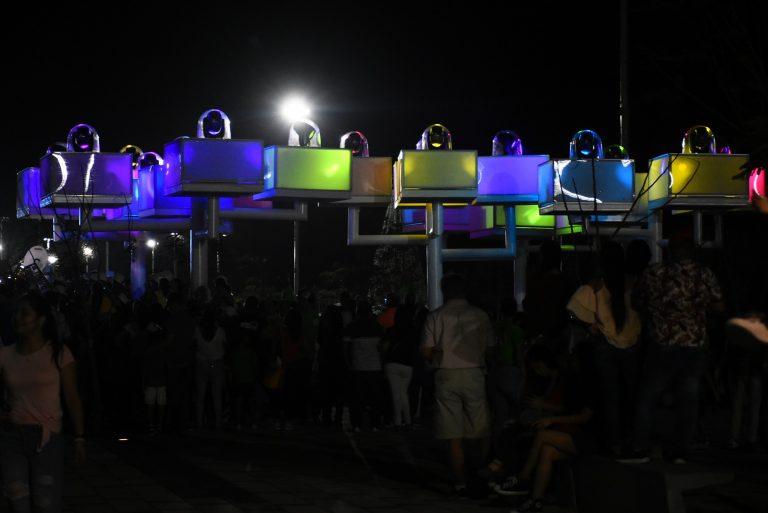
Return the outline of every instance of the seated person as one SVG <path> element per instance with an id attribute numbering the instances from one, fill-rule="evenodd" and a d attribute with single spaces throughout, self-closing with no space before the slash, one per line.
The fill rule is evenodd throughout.
<path id="1" fill-rule="evenodd" d="M 536 430 L 534 426 L 538 420 L 558 415 L 563 412 L 562 391 L 557 379 L 550 374 L 542 375 L 538 374 L 527 364 L 528 360 L 524 355 L 522 359 L 525 364 L 524 381 L 521 385 L 521 409 L 518 414 L 504 422 L 503 430 L 493 440 L 493 449 L 495 457 L 487 467 L 479 471 L 478 477 L 485 479 L 492 479 L 505 476 L 522 466 L 522 460 L 527 451 Z M 556 366 L 555 354 L 550 352 L 547 345 L 547 355 L 552 354 L 553 359 L 552 366 Z M 531 346 L 534 351 L 545 343 L 538 342 Z"/>
<path id="2" fill-rule="evenodd" d="M 540 345 L 531 347 L 526 356 L 526 364 L 537 376 L 548 376 L 556 383 L 555 387 L 562 395 L 562 413 L 553 416 L 540 418 L 533 423 L 536 433 L 525 463 L 520 472 L 510 477 L 502 483 L 494 486 L 494 490 L 500 495 L 509 496 L 529 496 L 515 512 L 542 511 L 542 498 L 549 484 L 554 462 L 571 458 L 589 451 L 592 445 L 590 424 L 593 414 L 592 395 L 577 373 L 571 370 L 561 370 L 554 355 L 547 347 Z"/>

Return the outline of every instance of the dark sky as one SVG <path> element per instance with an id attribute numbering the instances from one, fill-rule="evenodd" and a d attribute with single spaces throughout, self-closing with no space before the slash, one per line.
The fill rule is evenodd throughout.
<path id="1" fill-rule="evenodd" d="M 162 153 L 163 144 L 180 135 L 193 135 L 201 111 L 221 107 L 231 118 L 234 138 L 262 138 L 266 144 L 285 144 L 288 126 L 276 115 L 280 99 L 290 93 L 304 93 L 313 105 L 325 146 L 337 146 L 339 135 L 354 128 L 368 135 L 372 156 L 395 156 L 401 148 L 412 148 L 425 126 L 437 122 L 450 128 L 456 148 L 477 149 L 481 155 L 489 154 L 491 137 L 506 127 L 520 133 L 527 152 L 566 156 L 570 137 L 580 129 L 596 129 L 606 145 L 619 141 L 619 2 L 577 2 L 572 5 L 546 0 L 533 2 L 415 2 L 408 4 L 347 2 L 276 2 L 181 4 L 169 9 L 165 4 L 73 4 L 51 9 L 29 1 L 18 16 L 5 16 L 2 24 L 4 115 L 2 146 L 4 176 L 0 189 L 0 209 L 3 216 L 13 216 L 16 171 L 35 164 L 49 143 L 65 140 L 69 128 L 86 121 L 100 131 L 102 151 L 116 151 L 127 143 Z M 747 122 L 765 113 L 766 71 L 757 68 L 766 51 L 758 7 L 710 6 L 706 3 L 653 0 L 629 3 L 629 151 L 642 168 L 649 157 L 678 149 L 683 132 L 692 124 L 706 124 L 731 145 L 749 140 Z M 313 248 L 311 272 L 317 272 L 337 261 L 368 257 L 360 250 L 343 251 L 346 219 L 342 210 L 313 209 L 304 248 Z M 280 224 L 237 226 L 234 248 L 249 247 L 256 241 L 290 255 L 290 228 Z"/>

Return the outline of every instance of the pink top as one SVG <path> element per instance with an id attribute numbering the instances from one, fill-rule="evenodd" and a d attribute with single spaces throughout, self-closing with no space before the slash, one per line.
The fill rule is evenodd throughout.
<path id="1" fill-rule="evenodd" d="M 52 349 L 49 343 L 31 354 L 24 355 L 17 352 L 15 345 L 0 347 L 0 371 L 3 375 L 7 391 L 9 404 L 11 408 L 10 416 L 13 423 L 21 425 L 39 425 L 44 429 L 40 445 L 40 449 L 49 441 L 51 431 L 57 433 L 61 431 L 63 414 L 60 396 L 60 387 L 61 379 L 59 371 L 52 360 Z M 75 361 L 69 349 L 64 345 L 59 358 L 60 368 L 62 369 Z"/>

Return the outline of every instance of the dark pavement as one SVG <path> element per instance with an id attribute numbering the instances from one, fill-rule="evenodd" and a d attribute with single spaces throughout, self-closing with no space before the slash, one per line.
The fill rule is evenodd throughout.
<path id="1" fill-rule="evenodd" d="M 389 431 L 347 434 L 313 425 L 299 425 L 292 431 L 265 430 L 255 432 L 219 431 L 200 431 L 182 435 L 140 436 L 121 441 L 107 438 L 89 441 L 89 463 L 76 469 L 67 457 L 65 484 L 65 513 L 179 512 L 354 513 L 509 511 L 510 505 L 495 498 L 453 500 L 446 493 L 450 486 L 442 451 L 427 429 L 402 434 Z M 721 512 L 767 512 L 768 508 L 768 455 L 711 449 L 695 454 L 696 465 L 734 471 L 734 482 L 685 492 L 684 497 L 688 513 Z M 544 511 L 567 512 L 574 509 L 549 505 Z"/>

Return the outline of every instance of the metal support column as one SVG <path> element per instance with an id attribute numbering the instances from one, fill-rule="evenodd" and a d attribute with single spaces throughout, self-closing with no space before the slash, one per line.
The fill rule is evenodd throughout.
<path id="1" fill-rule="evenodd" d="M 443 206 L 441 203 L 432 203 L 427 206 L 427 220 L 429 240 L 427 244 L 427 273 L 428 307 L 431 311 L 440 307 L 444 301 L 440 284 L 443 274 L 443 229 L 444 225 Z"/>
<path id="2" fill-rule="evenodd" d="M 300 260 L 299 256 L 300 246 L 300 221 L 293 221 L 293 294 L 295 298 L 298 298 L 300 291 Z"/>

